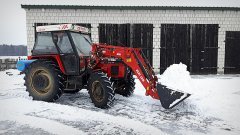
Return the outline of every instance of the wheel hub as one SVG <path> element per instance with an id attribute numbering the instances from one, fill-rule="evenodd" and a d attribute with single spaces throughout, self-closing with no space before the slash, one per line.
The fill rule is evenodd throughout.
<path id="1" fill-rule="evenodd" d="M 95 81 L 92 85 L 92 89 L 93 87 L 92 91 L 94 99 L 98 101 L 99 102 L 101 102 L 104 98 L 104 94 L 103 89 L 101 85 L 98 81 Z"/>
<path id="2" fill-rule="evenodd" d="M 40 71 L 35 72 L 32 78 L 32 85 L 34 89 L 35 90 L 40 93 L 43 94 L 48 92 L 50 87 L 50 78 L 48 74 L 44 71 L 40 70 Z"/>

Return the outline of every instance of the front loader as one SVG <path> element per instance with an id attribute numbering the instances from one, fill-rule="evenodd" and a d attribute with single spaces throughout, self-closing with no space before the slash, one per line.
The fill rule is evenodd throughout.
<path id="1" fill-rule="evenodd" d="M 111 107 L 115 98 L 115 93 L 120 94 L 127 97 L 132 95 L 135 89 L 134 74 L 138 78 L 146 90 L 146 95 L 159 100 L 165 109 L 171 109 L 191 95 L 189 94 L 170 89 L 160 83 L 147 59 L 146 59 L 140 48 L 132 48 L 115 46 L 104 44 L 93 44 L 90 39 L 89 32 L 87 28 L 71 24 L 62 24 L 58 25 L 54 25 L 40 26 L 36 27 L 36 41 L 32 51 L 32 55 L 28 56 L 28 60 L 22 60 L 17 63 L 17 67 L 21 72 L 25 74 L 25 84 L 30 96 L 32 96 L 34 100 L 39 100 L 51 102 L 57 100 L 64 92 L 73 93 L 85 88 L 87 89 L 91 99 L 95 106 L 101 108 L 106 108 Z"/>

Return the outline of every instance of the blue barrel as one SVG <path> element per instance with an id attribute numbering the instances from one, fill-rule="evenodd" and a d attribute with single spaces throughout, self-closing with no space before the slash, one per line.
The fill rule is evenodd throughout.
<path id="1" fill-rule="evenodd" d="M 16 65 L 17 69 L 20 71 L 24 71 L 31 63 L 35 61 L 36 60 L 19 60 Z"/>

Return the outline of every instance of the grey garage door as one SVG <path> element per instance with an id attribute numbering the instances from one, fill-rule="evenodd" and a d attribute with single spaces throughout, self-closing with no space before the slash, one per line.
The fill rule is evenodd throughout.
<path id="1" fill-rule="evenodd" d="M 240 74 L 240 31 L 226 31 L 225 49 L 225 60 L 224 73 L 229 74 L 234 74 L 232 73 L 237 74 L 235 73 Z"/>
<path id="2" fill-rule="evenodd" d="M 160 73 L 164 72 L 166 68 L 172 64 L 181 62 L 187 65 L 188 70 L 193 74 L 217 74 L 217 66 L 218 44 L 218 24 L 161 24 L 161 37 L 160 60 Z"/>

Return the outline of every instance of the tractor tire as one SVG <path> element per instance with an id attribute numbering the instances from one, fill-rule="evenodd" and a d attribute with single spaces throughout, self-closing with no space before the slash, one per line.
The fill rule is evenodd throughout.
<path id="1" fill-rule="evenodd" d="M 96 72 L 91 74 L 89 80 L 88 79 L 88 84 L 87 88 L 91 99 L 94 104 L 96 107 L 104 109 L 109 108 L 111 107 L 115 99 L 115 94 L 113 88 L 113 83 L 111 83 L 110 79 L 107 77 L 105 73 L 101 72 Z"/>
<path id="2" fill-rule="evenodd" d="M 25 76 L 24 78 L 26 87 L 26 91 L 30 92 L 29 93 L 29 96 L 33 97 L 33 100 L 38 100 L 43 101 L 52 102 L 58 99 L 59 99 L 63 92 L 64 86 L 64 79 L 63 75 L 58 66 L 55 62 L 46 60 L 36 60 L 36 61 L 29 65 L 25 72 Z"/>
<path id="3" fill-rule="evenodd" d="M 116 94 L 119 94 L 123 96 L 127 97 L 131 96 L 134 92 L 135 86 L 135 82 L 132 74 L 130 74 L 128 78 L 128 80 L 124 80 L 119 82 L 119 81 L 114 83 L 115 91 Z"/>

